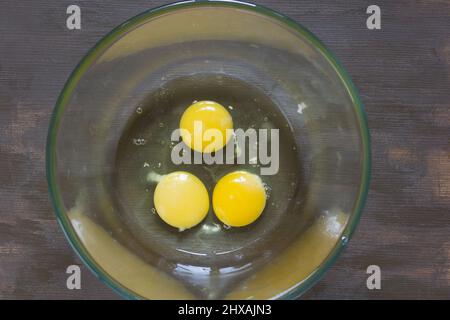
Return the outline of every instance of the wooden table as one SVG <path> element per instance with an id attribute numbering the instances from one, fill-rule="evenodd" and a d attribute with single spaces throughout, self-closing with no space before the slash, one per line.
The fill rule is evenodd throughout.
<path id="1" fill-rule="evenodd" d="M 348 247 L 322 280 L 303 297 L 309 299 L 450 298 L 450 1 L 378 1 L 382 16 L 382 30 L 368 30 L 366 26 L 366 9 L 373 1 L 282 1 L 266 0 L 257 2 L 287 14 L 307 27 L 327 44 L 347 69 L 359 89 L 366 108 L 372 137 L 373 169 L 370 193 L 360 224 Z M 2 2 L 0 15 L 0 298 L 68 299 L 119 298 L 82 265 L 82 290 L 66 290 L 66 266 L 81 263 L 70 247 L 57 223 L 48 197 L 45 173 L 45 144 L 50 115 L 58 95 L 71 71 L 90 47 L 113 27 L 145 9 L 161 4 L 165 1 L 17 1 L 7 0 Z M 82 13 L 82 30 L 69 31 L 66 27 L 66 7 L 73 3 L 80 5 Z M 382 290 L 368 290 L 366 286 L 366 268 L 373 264 L 380 265 L 382 274 Z"/>

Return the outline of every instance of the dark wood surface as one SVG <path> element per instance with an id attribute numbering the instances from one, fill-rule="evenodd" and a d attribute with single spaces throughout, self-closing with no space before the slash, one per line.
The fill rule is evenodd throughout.
<path id="1" fill-rule="evenodd" d="M 382 30 L 372 31 L 366 28 L 366 9 L 373 1 L 266 1 L 256 1 L 284 13 L 308 27 L 333 51 L 347 69 L 360 91 L 367 112 L 372 138 L 373 168 L 371 189 L 361 221 L 348 247 L 321 281 L 303 297 L 307 299 L 450 298 L 450 5 L 450 1 L 377 1 L 382 11 Z M 164 3 L 164 1 L 49 1 L 19 1 L 5 0 L 0 8 L 0 298 L 68 299 L 119 298 L 82 265 L 82 289 L 69 291 L 66 287 L 66 267 L 71 264 L 82 264 L 70 247 L 57 223 L 48 197 L 45 173 L 45 144 L 50 115 L 58 95 L 71 71 L 91 46 L 116 25 L 144 10 Z M 82 11 L 82 30 L 70 31 L 65 27 L 66 9 L 69 4 L 79 4 Z M 373 264 L 380 265 L 382 273 L 382 289 L 369 291 L 366 287 L 366 267 Z"/>

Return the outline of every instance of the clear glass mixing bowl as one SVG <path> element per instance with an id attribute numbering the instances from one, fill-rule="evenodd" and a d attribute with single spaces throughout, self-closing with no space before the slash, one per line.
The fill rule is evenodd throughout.
<path id="1" fill-rule="evenodd" d="M 286 17 L 263 7 L 239 2 L 209 1 L 194 2 L 190 1 L 168 5 L 144 12 L 117 27 L 102 39 L 83 59 L 72 73 L 57 102 L 50 125 L 47 149 L 47 174 L 50 193 L 58 219 L 72 246 L 94 273 L 123 296 L 129 298 L 170 299 L 245 299 L 296 298 L 307 290 L 331 265 L 348 241 L 357 224 L 368 190 L 370 167 L 370 149 L 369 134 L 362 105 L 355 88 L 345 71 L 322 43 L 303 27 Z M 183 109 L 193 100 L 214 100 L 233 107 L 231 111 L 236 126 L 261 128 L 265 126 L 280 128 L 280 169 L 277 175 L 262 177 L 271 189 L 265 212 L 257 222 L 245 228 L 226 228 L 210 213 L 201 225 L 181 233 L 161 222 L 152 210 L 154 185 L 148 177 L 181 169 L 193 172 L 204 181 L 210 193 L 218 178 L 232 169 L 255 170 L 251 165 L 229 166 L 185 165 L 179 168 L 170 161 L 170 131 L 176 128 Z"/>

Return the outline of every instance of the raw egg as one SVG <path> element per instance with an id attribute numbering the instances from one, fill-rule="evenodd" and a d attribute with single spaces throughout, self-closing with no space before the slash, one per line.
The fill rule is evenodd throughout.
<path id="1" fill-rule="evenodd" d="M 264 209 L 266 202 L 266 195 L 264 185 L 259 176 L 243 171 L 236 171 L 226 175 L 219 180 L 214 189 L 213 194 L 213 209 L 218 219 L 228 226 L 237 227 L 245 226 L 252 223 L 260 216 Z"/>
<path id="2" fill-rule="evenodd" d="M 232 134 L 233 124 L 232 117 L 225 107 L 214 101 L 201 101 L 194 103 L 185 110 L 180 121 L 181 136 L 184 143 L 192 149 L 199 152 L 210 153 L 222 149 L 228 142 Z"/>
<path id="3" fill-rule="evenodd" d="M 208 192 L 202 181 L 192 174 L 187 172 L 177 171 L 163 176 L 157 185 L 154 194 L 154 203 L 156 211 L 163 221 L 181 231 L 193 227 L 201 222 L 205 217 L 209 209 L 209 199 Z"/>

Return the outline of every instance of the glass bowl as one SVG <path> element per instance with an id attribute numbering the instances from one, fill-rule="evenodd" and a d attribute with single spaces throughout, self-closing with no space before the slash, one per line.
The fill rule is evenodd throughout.
<path id="1" fill-rule="evenodd" d="M 292 20 L 267 8 L 247 3 L 220 1 L 187 1 L 168 5 L 147 11 L 118 26 L 95 45 L 74 70 L 61 93 L 52 116 L 47 143 L 47 175 L 50 194 L 58 220 L 71 244 L 84 262 L 98 277 L 126 298 L 168 299 L 254 299 L 297 298 L 315 283 L 331 265 L 348 241 L 356 226 L 368 191 L 370 168 L 370 149 L 369 134 L 362 103 L 349 77 L 333 55 L 314 35 Z M 175 165 L 169 158 L 174 145 L 169 136 L 177 126 L 183 110 L 194 100 L 214 100 L 229 108 L 236 128 L 279 128 L 280 146 L 279 169 L 276 174 L 261 176 L 267 187 L 268 201 L 261 218 L 247 227 L 229 228 L 218 221 L 211 209 L 206 219 L 194 228 L 181 232 L 161 222 L 153 207 L 154 178 L 176 170 L 191 171 L 204 182 L 210 195 L 217 180 L 226 173 L 235 170 L 247 170 L 258 174 L 260 167 L 251 162 L 238 165 Z"/>

